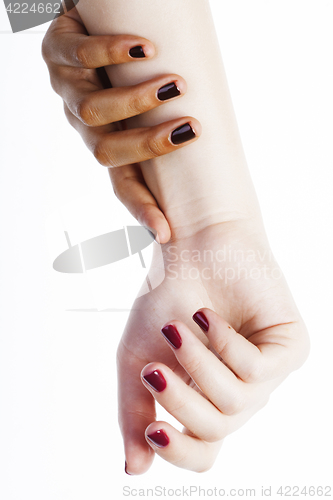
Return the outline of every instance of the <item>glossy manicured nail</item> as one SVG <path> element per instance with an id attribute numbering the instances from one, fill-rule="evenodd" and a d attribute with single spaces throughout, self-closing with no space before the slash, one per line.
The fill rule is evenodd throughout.
<path id="1" fill-rule="evenodd" d="M 204 332 L 208 332 L 209 326 L 208 320 L 207 319 L 205 315 L 200 311 L 197 311 L 192 317 L 192 318 L 199 326 Z"/>
<path id="2" fill-rule="evenodd" d="M 174 82 L 172 82 L 160 88 L 157 93 L 157 96 L 160 101 L 165 101 L 180 95 L 181 92 Z"/>
<path id="3" fill-rule="evenodd" d="M 125 460 L 125 469 L 124 469 L 126 474 L 129 475 L 133 475 L 131 474 L 127 471 L 127 463 Z"/>
<path id="4" fill-rule="evenodd" d="M 134 58 L 145 58 L 145 54 L 143 49 L 142 46 L 134 46 L 136 47 L 132 47 L 129 51 L 129 55 Z"/>
<path id="5" fill-rule="evenodd" d="M 162 374 L 157 370 L 154 371 L 144 376 L 143 375 L 144 380 L 156 391 L 158 392 L 162 392 L 166 387 L 166 382 Z"/>
<path id="6" fill-rule="evenodd" d="M 164 430 L 161 429 L 151 434 L 147 435 L 148 439 L 154 444 L 159 447 L 162 448 L 168 445 L 170 441 L 167 435 Z"/>
<path id="7" fill-rule="evenodd" d="M 189 123 L 188 123 L 181 126 L 174 130 L 171 134 L 171 142 L 176 145 L 178 145 L 188 141 L 196 137 L 196 135 Z"/>
<path id="8" fill-rule="evenodd" d="M 172 325 L 168 325 L 161 329 L 162 333 L 166 339 L 175 349 L 179 349 L 180 348 L 182 344 L 182 340 L 176 328 Z"/>

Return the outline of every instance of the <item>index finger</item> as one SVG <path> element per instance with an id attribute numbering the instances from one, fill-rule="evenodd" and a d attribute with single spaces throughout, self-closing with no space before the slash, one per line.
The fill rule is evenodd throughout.
<path id="1" fill-rule="evenodd" d="M 111 35 L 89 36 L 83 24 L 78 20 L 69 15 L 64 14 L 52 22 L 43 40 L 42 47 L 42 54 L 45 61 L 58 65 L 90 69 L 94 69 L 105 66 L 138 60 L 147 59 L 153 57 L 155 52 L 153 44 L 148 40 L 141 37 L 129 35 Z"/>

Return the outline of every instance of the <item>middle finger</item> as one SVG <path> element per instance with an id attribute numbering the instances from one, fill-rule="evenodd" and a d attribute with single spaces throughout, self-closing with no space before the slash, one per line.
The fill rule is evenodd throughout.
<path id="1" fill-rule="evenodd" d="M 186 93 L 186 83 L 184 79 L 178 75 L 171 74 L 156 78 L 133 86 L 102 89 L 96 89 L 95 84 L 85 81 L 81 81 L 79 85 L 75 85 L 72 80 L 65 82 L 61 90 L 61 95 L 71 112 L 86 125 L 91 127 L 100 126 L 129 118 L 144 113 L 161 105 L 167 101 L 180 97 Z"/>
<path id="2" fill-rule="evenodd" d="M 223 439 L 230 431 L 230 426 L 232 417 L 222 414 L 215 406 L 173 373 L 173 371 L 165 365 L 153 362 L 145 366 L 141 373 L 142 381 L 145 386 L 151 393 L 157 402 L 162 405 L 165 409 L 185 427 L 191 431 L 197 437 L 208 442 L 214 442 Z"/>

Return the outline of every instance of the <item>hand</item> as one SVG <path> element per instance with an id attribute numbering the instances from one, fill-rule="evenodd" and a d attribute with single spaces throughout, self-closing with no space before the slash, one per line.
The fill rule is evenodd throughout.
<path id="1" fill-rule="evenodd" d="M 42 54 L 49 70 L 52 88 L 63 98 L 65 114 L 69 122 L 81 135 L 85 143 L 100 163 L 108 167 L 115 194 L 141 224 L 156 230 L 158 242 L 164 243 L 168 241 L 171 235 L 168 222 L 144 181 L 139 162 L 166 154 L 195 141 L 200 134 L 200 124 L 194 118 L 188 117 L 179 118 L 151 127 L 127 130 L 125 122 L 119 123 L 127 118 L 138 115 L 161 105 L 171 99 L 177 99 L 186 93 L 186 83 L 180 75 L 169 74 L 160 76 L 132 87 L 112 88 L 103 66 L 146 60 L 154 57 L 154 45 L 146 39 L 130 35 L 118 36 L 89 36 L 76 9 L 72 10 L 54 20 L 51 24 L 44 38 L 42 46 Z M 171 135 L 173 131 L 188 122 L 196 135 L 179 144 L 171 143 Z M 167 91 L 160 90 L 170 84 L 175 84 Z"/>
<path id="2" fill-rule="evenodd" d="M 155 452 L 168 461 L 180 467 L 196 471 L 208 470 L 213 464 L 223 439 L 242 425 L 267 402 L 270 394 L 290 372 L 300 367 L 307 357 L 309 345 L 306 329 L 291 296 L 285 281 L 270 251 L 266 238 L 257 225 L 249 221 L 237 221 L 210 227 L 183 241 L 171 242 L 163 248 L 166 277 L 162 284 L 148 294 L 136 300 L 118 350 L 119 394 L 119 420 L 124 440 L 128 474 L 139 474 L 145 472 L 151 464 Z M 182 434 L 166 422 L 156 422 L 155 400 L 186 427 Z M 178 349 L 171 347 L 159 332 L 163 324 L 175 326 L 183 343 Z M 160 390 L 165 385 L 164 391 L 156 392 L 149 383 L 156 381 L 156 370 L 162 375 Z M 199 309 L 203 315 L 200 329 L 190 318 Z M 166 446 L 155 445 L 157 438 Z M 163 331 L 170 334 L 172 328 Z"/>

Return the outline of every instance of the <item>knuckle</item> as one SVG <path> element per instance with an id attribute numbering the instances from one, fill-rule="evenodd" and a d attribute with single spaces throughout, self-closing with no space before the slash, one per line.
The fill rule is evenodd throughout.
<path id="1" fill-rule="evenodd" d="M 117 166 L 117 165 L 110 149 L 107 145 L 104 140 L 99 140 L 95 145 L 93 149 L 93 152 L 94 156 L 99 163 L 103 166 L 109 167 L 113 167 Z"/>
<path id="2" fill-rule="evenodd" d="M 214 443 L 218 441 L 220 441 L 225 438 L 226 434 L 227 434 L 225 429 L 222 424 L 214 429 L 211 429 L 204 439 L 209 443 Z"/>
<path id="3" fill-rule="evenodd" d="M 149 105 L 149 101 L 146 95 L 138 95 L 132 94 L 128 102 L 128 112 L 131 116 L 135 116 L 140 114 L 150 109 L 152 107 Z"/>
<path id="4" fill-rule="evenodd" d="M 245 410 L 246 405 L 244 399 L 240 398 L 234 398 L 234 399 L 230 401 L 227 406 L 223 408 L 223 412 L 228 415 L 230 416 L 235 415 L 240 413 Z"/>
<path id="5" fill-rule="evenodd" d="M 179 397 L 177 397 L 173 402 L 172 407 L 171 407 L 167 410 L 172 414 L 179 412 L 180 412 L 184 409 L 182 408 L 186 408 L 186 400 Z"/>
<path id="6" fill-rule="evenodd" d="M 114 194 L 119 201 L 121 201 L 121 197 L 122 198 L 118 187 L 114 181 L 112 181 L 112 187 Z"/>
<path id="7" fill-rule="evenodd" d="M 48 64 L 49 61 L 52 60 L 52 55 L 53 49 L 57 46 L 56 42 L 58 21 L 59 18 L 55 18 L 50 24 L 46 32 L 42 41 L 41 48 L 41 54 L 45 62 Z"/>
<path id="8" fill-rule="evenodd" d="M 54 72 L 49 70 L 50 81 L 51 87 L 53 90 L 53 91 L 59 95 L 60 95 L 60 91 L 59 80 L 55 74 L 54 73 Z"/>
<path id="9" fill-rule="evenodd" d="M 42 40 L 41 49 L 41 54 L 44 61 L 48 64 L 49 56 L 49 51 L 48 38 L 47 33 Z"/>
<path id="10" fill-rule="evenodd" d="M 253 365 L 246 371 L 244 376 L 242 377 L 245 382 L 250 383 L 255 383 L 260 382 L 262 378 L 263 368 L 263 363 L 258 361 Z"/>
<path id="11" fill-rule="evenodd" d="M 68 82 L 68 74 L 65 67 L 53 64 L 48 64 L 48 68 L 50 77 L 50 82 L 53 89 L 57 94 L 61 95 L 64 84 L 64 82 Z"/>
<path id="12" fill-rule="evenodd" d="M 216 349 L 217 351 L 221 356 L 223 358 L 228 356 L 230 350 L 230 346 L 228 340 L 223 336 L 222 336 L 216 340 L 217 346 L 216 344 Z"/>
<path id="13" fill-rule="evenodd" d="M 63 107 L 65 115 L 70 125 L 74 127 L 73 120 L 73 115 L 66 104 L 65 100 L 64 102 L 63 100 Z"/>
<path id="14" fill-rule="evenodd" d="M 153 136 L 149 136 L 146 140 L 145 145 L 145 150 L 151 159 L 152 158 L 158 157 L 164 154 L 162 146 L 158 140 L 154 137 Z"/>
<path id="15" fill-rule="evenodd" d="M 183 362 L 183 365 L 187 372 L 191 374 L 191 376 L 195 375 L 195 376 L 200 378 L 201 371 L 201 367 L 202 367 L 200 359 L 198 358 L 193 357 L 193 358 L 188 359 Z"/>
<path id="16" fill-rule="evenodd" d="M 186 450 L 185 449 L 181 449 L 180 448 L 179 453 L 176 457 L 173 458 L 172 463 L 174 465 L 178 467 L 183 467 L 183 464 L 186 464 L 187 456 Z"/>
<path id="17" fill-rule="evenodd" d="M 94 107 L 90 98 L 91 97 L 85 97 L 77 104 L 77 108 L 76 112 L 78 117 L 85 125 L 90 126 L 94 126 L 98 125 L 99 121 L 99 115 L 97 111 Z"/>
<path id="18" fill-rule="evenodd" d="M 131 116 L 135 116 L 141 114 L 144 107 L 142 101 L 136 96 L 131 96 L 128 102 L 128 112 Z"/>
<path id="19" fill-rule="evenodd" d="M 75 53 L 75 57 L 78 63 L 83 67 L 88 69 L 90 67 L 89 62 L 88 52 L 87 49 L 86 44 L 87 43 L 83 42 L 77 46 Z"/>

